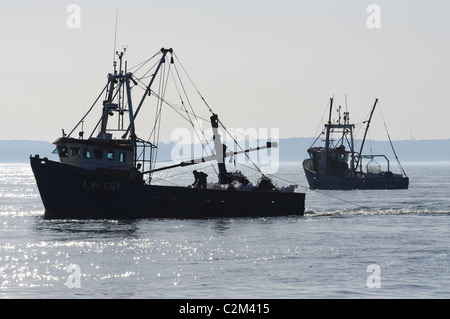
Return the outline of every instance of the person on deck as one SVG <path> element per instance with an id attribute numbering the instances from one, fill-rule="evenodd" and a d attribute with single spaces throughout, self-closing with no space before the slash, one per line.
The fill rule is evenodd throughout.
<path id="1" fill-rule="evenodd" d="M 207 187 L 207 174 L 203 172 L 199 172 L 196 170 L 193 171 L 193 172 L 195 179 L 194 183 L 191 185 L 194 186 L 196 185 L 196 188 L 201 189 L 206 189 Z"/>

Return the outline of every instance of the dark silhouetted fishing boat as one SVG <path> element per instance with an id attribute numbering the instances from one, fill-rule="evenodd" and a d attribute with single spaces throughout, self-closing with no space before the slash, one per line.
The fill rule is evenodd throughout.
<path id="1" fill-rule="evenodd" d="M 345 112 L 342 120 L 339 107 L 339 120 L 333 124 L 332 119 L 333 99 L 330 99 L 329 119 L 324 129 L 308 150 L 309 158 L 303 161 L 303 167 L 310 189 L 335 190 L 370 189 L 408 189 L 409 180 L 399 162 L 398 162 L 402 173 L 398 174 L 391 172 L 389 159 L 384 155 L 364 155 L 363 150 L 367 134 L 378 99 L 376 99 L 367 122 L 364 135 L 359 152 L 355 151 L 355 145 L 354 134 L 355 124 L 350 124 L 349 117 L 349 112 Z M 376 158 L 381 158 L 387 162 L 387 170 L 383 171 L 380 164 L 376 160 Z M 313 146 L 325 134 L 325 146 Z M 366 170 L 363 170 L 363 159 L 368 161 L 365 166 Z M 389 136 L 390 142 L 397 161 L 398 159 Z"/>
<path id="2" fill-rule="evenodd" d="M 179 62 L 172 49 L 162 48 L 154 57 L 128 70 L 123 57 L 125 51 L 116 53 L 114 61 L 114 72 L 108 75 L 108 82 L 90 109 L 69 134 L 64 134 L 54 142 L 59 161 L 54 161 L 38 155 L 30 156 L 31 165 L 45 209 L 45 219 L 99 219 L 172 218 L 258 217 L 270 216 L 303 215 L 305 194 L 276 187 L 270 178 L 261 172 L 261 177 L 253 186 L 241 172 L 228 172 L 224 162 L 226 157 L 278 146 L 270 141 L 260 147 L 230 151 L 222 143 L 218 125 L 224 126 L 202 97 L 203 101 L 210 113 L 213 150 L 211 154 L 163 167 L 157 167 L 154 156 L 158 148 L 158 144 L 138 137 L 136 119 L 146 98 L 150 96 L 158 101 L 155 118 L 160 119 L 162 105 L 176 107 L 164 98 L 167 80 L 180 78 L 174 58 Z M 152 184 L 152 173 L 203 163 L 216 161 L 218 170 L 218 180 L 212 187 L 170 186 Z M 84 122 L 103 94 L 105 95 L 99 120 L 88 138 L 84 138 Z M 194 125 L 191 111 L 185 106 L 185 102 L 191 107 L 189 99 L 182 100 L 182 108 L 177 111 Z M 132 98 L 132 89 L 140 86 L 144 92 L 137 105 Z M 134 74 L 145 65 L 154 65 L 140 77 Z M 177 87 L 180 98 L 186 91 L 182 83 Z M 146 123 L 153 131 L 159 130 L 160 124 Z M 159 89 L 154 91 L 152 87 L 158 76 Z M 77 139 L 71 135 L 81 126 Z"/>

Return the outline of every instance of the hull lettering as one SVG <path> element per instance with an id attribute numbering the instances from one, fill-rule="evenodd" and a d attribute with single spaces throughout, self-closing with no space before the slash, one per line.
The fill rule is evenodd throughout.
<path id="1" fill-rule="evenodd" d="M 113 191 L 117 191 L 120 189 L 121 183 L 112 181 L 108 182 L 94 181 L 84 181 L 83 184 L 83 189 L 88 190 L 96 190 Z"/>

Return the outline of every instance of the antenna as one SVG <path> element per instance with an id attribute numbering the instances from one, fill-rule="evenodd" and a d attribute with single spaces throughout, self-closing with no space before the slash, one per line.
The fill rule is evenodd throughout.
<path id="1" fill-rule="evenodd" d="M 113 59 L 114 73 L 116 73 L 116 46 L 117 34 L 118 16 L 118 6 L 116 9 L 116 16 L 115 29 L 114 44 Z"/>
<path id="2" fill-rule="evenodd" d="M 347 94 L 345 94 L 345 98 L 346 112 L 348 112 L 347 98 Z"/>

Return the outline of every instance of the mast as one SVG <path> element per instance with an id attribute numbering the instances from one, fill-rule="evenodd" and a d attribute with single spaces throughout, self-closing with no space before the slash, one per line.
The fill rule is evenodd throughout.
<path id="1" fill-rule="evenodd" d="M 98 137 L 104 137 L 106 133 L 109 114 L 111 110 L 115 110 L 119 108 L 119 104 L 112 103 L 115 97 L 120 90 L 123 83 L 123 77 L 121 66 L 122 68 L 122 60 L 124 52 L 119 53 L 115 53 L 119 56 L 120 62 L 120 67 L 118 73 L 116 69 L 117 64 L 116 61 L 113 62 L 114 74 L 108 74 L 108 94 L 107 98 L 103 102 L 103 111 L 101 121 L 100 134 L 99 132 Z M 115 94 L 114 93 L 114 85 L 119 81 L 119 85 Z M 119 101 L 120 104 L 120 98 Z"/>
<path id="2" fill-rule="evenodd" d="M 354 125 L 350 124 L 349 121 L 349 112 L 346 112 L 347 126 L 350 131 L 351 146 L 351 154 L 350 169 L 352 173 L 352 175 L 355 170 L 355 165 L 354 167 L 355 162 L 355 158 L 354 143 L 353 131 Z"/>
<path id="3" fill-rule="evenodd" d="M 213 131 L 213 140 L 216 153 L 215 159 L 216 159 L 218 165 L 219 171 L 219 182 L 222 183 L 222 181 L 227 173 L 226 167 L 225 164 L 225 159 L 224 161 L 225 155 L 226 147 L 221 141 L 220 135 L 218 131 L 218 118 L 217 114 L 213 114 L 210 118 Z"/>
<path id="4" fill-rule="evenodd" d="M 330 98 L 330 103 L 329 118 L 328 123 L 326 126 L 326 135 L 325 148 L 326 164 L 325 171 L 328 171 L 328 158 L 329 152 L 330 136 L 330 132 L 332 124 L 331 119 L 333 103 L 333 98 Z"/>
<path id="5" fill-rule="evenodd" d="M 159 62 L 154 73 L 152 74 L 151 79 L 139 104 L 135 111 L 134 111 L 131 93 L 131 80 L 136 86 L 137 82 L 133 78 L 133 74 L 127 71 L 127 62 L 123 60 L 123 56 L 126 51 L 126 47 L 124 47 L 122 52 L 115 52 L 119 59 L 119 64 L 117 70 L 117 62 L 113 60 L 114 74 L 108 74 L 107 94 L 106 98 L 103 102 L 103 109 L 102 116 L 99 122 L 100 126 L 100 131 L 97 137 L 106 140 L 111 139 L 112 135 L 108 133 L 108 119 L 113 111 L 119 113 L 116 131 L 125 131 L 121 139 L 129 139 L 129 146 L 134 149 L 133 162 L 137 157 L 137 138 L 135 130 L 135 119 L 147 95 L 150 95 L 152 85 L 162 65 L 165 61 L 167 53 L 172 53 L 173 49 L 161 49 L 162 57 Z M 123 119 L 124 112 L 128 112 L 129 118 L 129 122 L 128 127 L 124 130 Z M 114 101 L 117 96 L 117 102 Z M 125 104 L 127 107 L 125 110 Z"/>
<path id="6" fill-rule="evenodd" d="M 365 142 L 365 141 L 367 134 L 371 121 L 374 111 L 378 101 L 378 99 L 376 99 L 373 107 L 368 120 L 365 132 L 362 143 L 361 147 L 357 161 L 356 166 L 357 169 L 358 165 L 362 165 L 361 160 L 362 153 Z M 362 171 L 362 168 L 361 169 Z"/>
<path id="7" fill-rule="evenodd" d="M 128 107 L 129 119 L 130 122 L 129 127 L 131 132 L 130 136 L 131 140 L 131 145 L 135 150 L 136 152 L 136 136 L 135 131 L 134 120 L 135 116 L 133 115 L 133 111 L 131 93 L 130 83 L 131 73 L 127 73 L 125 76 L 125 81 L 127 96 Z M 136 155 L 135 158 L 136 160 Z"/>
<path id="8" fill-rule="evenodd" d="M 143 95 L 139 104 L 136 109 L 133 120 L 136 118 L 140 110 L 147 95 L 151 95 L 150 94 L 151 87 L 163 63 L 165 63 L 165 58 L 168 52 L 172 53 L 174 49 L 167 49 L 161 48 L 162 56 L 154 73 L 153 74 L 151 79 Z M 132 127 L 131 121 L 130 124 L 124 135 L 121 137 L 125 139 L 128 134 L 132 128 Z"/>

